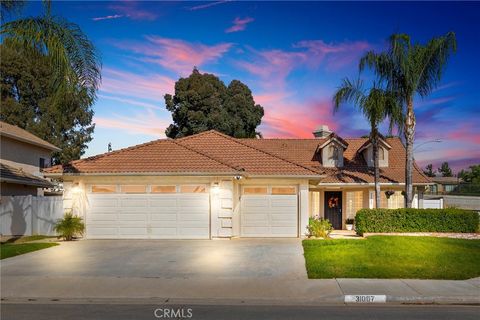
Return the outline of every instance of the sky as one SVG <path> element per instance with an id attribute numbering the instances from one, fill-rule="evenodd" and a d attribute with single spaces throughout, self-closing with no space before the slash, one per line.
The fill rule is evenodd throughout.
<path id="1" fill-rule="evenodd" d="M 431 38 L 452 31 L 456 32 L 458 51 L 450 59 L 440 85 L 425 100 L 417 96 L 414 102 L 417 119 L 415 158 L 421 167 L 432 162 L 436 168 L 445 160 L 456 170 L 480 162 L 480 87 L 478 79 L 480 72 L 480 3 L 414 2 L 253 2 L 231 1 L 195 2 L 136 2 L 132 1 L 100 2 L 83 2 L 66 1 L 52 3 L 52 11 L 79 25 L 100 52 L 102 59 L 102 82 L 94 108 L 95 133 L 84 156 L 106 152 L 110 142 L 114 150 L 164 137 L 165 128 L 171 123 L 171 114 L 165 109 L 164 94 L 174 94 L 174 83 L 178 78 L 188 76 L 195 65 L 202 72 L 213 73 L 227 84 L 235 78 L 250 86 L 256 102 L 264 106 L 265 114 L 259 129 L 266 138 L 311 138 L 315 127 L 325 124 L 342 137 L 354 137 L 368 134 L 369 126 L 354 106 L 344 105 L 335 115 L 332 110 L 332 96 L 344 77 L 355 79 L 359 76 L 358 59 L 369 50 L 380 51 L 386 48 L 386 40 L 391 33 L 408 33 L 415 42 L 425 43 Z M 28 4 L 24 15 L 38 15 L 44 12 L 40 2 Z M 367 72 L 361 75 L 367 86 L 373 79 Z"/>

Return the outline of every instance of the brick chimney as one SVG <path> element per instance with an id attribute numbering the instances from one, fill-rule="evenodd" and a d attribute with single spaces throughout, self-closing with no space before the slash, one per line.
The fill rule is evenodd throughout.
<path id="1" fill-rule="evenodd" d="M 318 127 L 317 128 L 313 133 L 314 137 L 317 138 L 324 138 L 331 134 L 333 132 L 331 131 L 330 131 L 327 125 L 322 125 Z"/>

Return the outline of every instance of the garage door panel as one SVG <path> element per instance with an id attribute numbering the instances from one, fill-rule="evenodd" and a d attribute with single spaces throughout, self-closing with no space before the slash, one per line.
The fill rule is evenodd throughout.
<path id="1" fill-rule="evenodd" d="M 290 227 L 286 226 L 284 227 L 273 227 L 271 228 L 271 232 L 273 235 L 280 236 L 288 236 L 292 234 L 297 232 L 296 227 Z"/>
<path id="2" fill-rule="evenodd" d="M 243 236 L 263 236 L 269 234 L 270 228 L 267 226 L 263 227 L 259 226 L 243 226 L 242 228 L 242 232 Z"/>
<path id="3" fill-rule="evenodd" d="M 111 222 L 117 221 L 117 214 L 109 213 L 94 213 L 96 214 L 91 214 L 87 217 L 87 221 L 93 221 L 91 222 L 102 221 L 113 221 Z"/>
<path id="4" fill-rule="evenodd" d="M 244 207 L 248 209 L 249 208 L 256 208 L 268 206 L 269 203 L 268 198 L 264 197 L 257 197 L 249 196 L 245 196 L 243 197 L 247 197 L 244 202 Z"/>
<path id="5" fill-rule="evenodd" d="M 95 208 L 106 208 L 117 207 L 118 205 L 118 200 L 114 198 L 110 198 L 106 197 L 104 198 L 100 198 L 97 196 L 98 197 L 93 197 L 89 199 L 89 204 L 95 206 Z"/>
<path id="6" fill-rule="evenodd" d="M 274 208 L 280 207 L 281 208 L 285 207 L 289 208 L 298 206 L 297 205 L 297 200 L 296 196 L 272 196 L 271 203 L 271 207 Z"/>
<path id="7" fill-rule="evenodd" d="M 177 234 L 177 229 L 175 224 L 173 227 L 165 227 L 167 226 L 159 227 L 153 227 L 153 225 L 150 229 L 150 235 L 155 236 L 155 238 L 172 238 L 172 236 L 176 236 Z"/>
<path id="8" fill-rule="evenodd" d="M 158 196 L 154 196 L 149 200 L 151 209 L 152 208 L 158 208 L 163 209 L 172 208 L 176 208 L 177 206 L 177 201 L 174 197 L 169 195 L 169 196 L 160 197 Z"/>
<path id="9" fill-rule="evenodd" d="M 173 220 L 167 221 L 169 220 L 166 220 L 162 221 L 149 221 L 148 224 L 150 227 L 155 228 L 164 228 L 162 227 L 169 228 L 176 228 L 178 223 L 177 220 Z"/>
<path id="10" fill-rule="evenodd" d="M 131 226 L 133 227 L 119 227 L 119 235 L 139 236 L 143 236 L 147 235 L 147 229 L 144 227 L 135 227 Z"/>
<path id="11" fill-rule="evenodd" d="M 150 214 L 150 220 L 153 221 L 176 221 L 177 219 L 177 217 L 176 212 L 172 213 L 159 213 L 155 212 Z"/>
<path id="12" fill-rule="evenodd" d="M 201 237 L 206 233 L 208 233 L 208 227 L 201 227 L 197 228 L 193 227 L 183 227 L 179 228 L 179 234 L 180 236 L 185 237 L 191 236 L 196 238 Z"/>
<path id="13" fill-rule="evenodd" d="M 88 234 L 94 236 L 102 236 L 106 237 L 111 236 L 116 236 L 118 232 L 118 229 L 115 227 L 110 227 L 104 226 L 106 227 L 92 227 L 87 229 Z"/>
<path id="14" fill-rule="evenodd" d="M 120 204 L 120 208 L 123 209 L 128 208 L 129 210 L 134 209 L 142 209 L 148 207 L 148 199 L 146 198 L 139 198 L 141 199 L 133 198 L 127 198 L 125 199 L 121 199 Z"/>

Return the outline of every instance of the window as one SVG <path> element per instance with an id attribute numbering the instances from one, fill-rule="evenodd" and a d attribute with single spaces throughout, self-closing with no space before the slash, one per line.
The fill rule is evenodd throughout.
<path id="1" fill-rule="evenodd" d="M 39 168 L 42 169 L 46 168 L 46 162 L 45 158 L 39 158 Z"/>
<path id="2" fill-rule="evenodd" d="M 356 212 L 359 210 L 363 208 L 363 191 L 353 191 L 349 192 L 346 192 L 346 212 L 347 218 L 351 219 L 355 218 Z"/>
<path id="3" fill-rule="evenodd" d="M 174 185 L 152 185 L 151 188 L 151 192 L 154 193 L 176 193 L 176 186 Z"/>
<path id="4" fill-rule="evenodd" d="M 182 185 L 180 188 L 180 192 L 183 193 L 205 193 L 206 191 L 206 186 L 204 185 Z"/>
<path id="5" fill-rule="evenodd" d="M 124 193 L 146 193 L 146 186 L 144 185 L 122 185 L 121 188 L 121 192 Z"/>
<path id="6" fill-rule="evenodd" d="M 116 186 L 114 185 L 93 185 L 92 188 L 92 193 L 115 193 L 116 191 Z"/>
<path id="7" fill-rule="evenodd" d="M 253 195 L 254 194 L 267 194 L 268 192 L 268 191 L 267 187 L 244 187 L 243 192 L 243 194 L 249 195 L 249 194 Z"/>
<path id="8" fill-rule="evenodd" d="M 330 148 L 330 160 L 332 160 L 337 161 L 339 158 L 339 152 L 338 147 L 337 147 L 333 145 L 331 145 Z"/>
<path id="9" fill-rule="evenodd" d="M 296 193 L 296 188 L 294 187 L 272 187 L 272 191 L 271 194 L 274 195 L 295 195 Z"/>
<path id="10" fill-rule="evenodd" d="M 385 152 L 384 148 L 380 147 L 379 148 L 378 152 L 379 154 L 379 160 L 383 160 L 381 161 L 385 160 Z"/>

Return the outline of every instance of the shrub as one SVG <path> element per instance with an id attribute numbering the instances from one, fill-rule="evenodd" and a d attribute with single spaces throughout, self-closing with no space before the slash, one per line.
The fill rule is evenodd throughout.
<path id="1" fill-rule="evenodd" d="M 70 212 L 67 212 L 62 219 L 58 220 L 54 228 L 54 230 L 59 234 L 58 238 L 62 237 L 67 241 L 72 241 L 75 236 L 79 235 L 83 235 L 85 228 L 82 218 L 74 215 Z"/>
<path id="2" fill-rule="evenodd" d="M 479 214 L 473 211 L 452 208 L 442 209 L 424 209 L 403 208 L 399 209 L 362 209 L 357 212 L 355 219 L 355 229 L 359 235 L 369 232 L 373 233 L 402 232 L 445 232 L 470 233 L 478 231 L 479 225 Z"/>
<path id="3" fill-rule="evenodd" d="M 307 236 L 310 237 L 314 237 L 327 238 L 333 229 L 333 228 L 331 224 L 328 220 L 321 218 L 311 218 L 313 217 L 309 218 L 309 223 L 307 227 Z"/>

